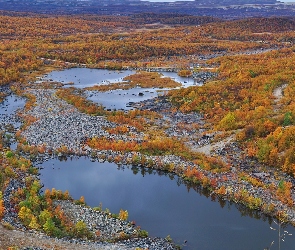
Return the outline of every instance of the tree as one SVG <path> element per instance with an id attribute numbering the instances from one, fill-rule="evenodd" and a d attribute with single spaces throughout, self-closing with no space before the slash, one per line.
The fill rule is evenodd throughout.
<path id="1" fill-rule="evenodd" d="M 232 112 L 230 112 L 226 114 L 223 119 L 219 122 L 218 127 L 220 129 L 228 130 L 232 130 L 237 128 L 237 124 L 235 114 Z"/>

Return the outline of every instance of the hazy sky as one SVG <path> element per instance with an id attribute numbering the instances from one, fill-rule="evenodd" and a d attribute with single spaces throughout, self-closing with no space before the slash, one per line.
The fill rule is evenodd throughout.
<path id="1" fill-rule="evenodd" d="M 168 2 L 183 1 L 195 1 L 193 0 L 146 0 L 144 1 L 157 2 Z M 282 2 L 295 2 L 295 0 L 279 0 Z"/>
<path id="2" fill-rule="evenodd" d="M 183 1 L 195 1 L 193 0 L 146 0 L 144 1 L 155 2 L 168 2 Z"/>

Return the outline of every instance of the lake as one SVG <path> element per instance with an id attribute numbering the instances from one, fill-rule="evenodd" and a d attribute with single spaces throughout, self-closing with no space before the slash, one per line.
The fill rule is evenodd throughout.
<path id="1" fill-rule="evenodd" d="M 91 206 L 98 206 L 101 202 L 103 209 L 109 208 L 112 213 L 118 213 L 120 209 L 128 210 L 129 214 L 128 220 L 135 221 L 142 229 L 147 230 L 152 237 L 165 237 L 169 234 L 174 241 L 185 249 L 220 250 L 220 249 L 235 250 L 263 249 L 267 247 L 274 241 L 273 249 L 277 249 L 277 232 L 271 230 L 269 222 L 273 221 L 269 218 L 254 218 L 255 214 L 244 207 L 224 201 L 213 200 L 210 196 L 196 187 L 191 189 L 176 177 L 170 174 L 153 170 L 134 167 L 119 167 L 113 163 L 106 163 L 93 162 L 87 158 L 76 158 L 68 161 L 49 160 L 41 165 L 45 168 L 40 171 L 40 178 L 45 188 L 55 188 L 64 191 L 68 190 L 74 199 L 78 199 L 83 195 L 87 204 Z M 288 236 L 280 249 L 293 249 L 295 245 L 295 236 Z M 288 226 L 287 230 L 295 235 L 294 227 Z M 276 224 L 272 223 L 272 227 L 276 228 Z M 257 213 L 255 217 L 261 217 Z"/>

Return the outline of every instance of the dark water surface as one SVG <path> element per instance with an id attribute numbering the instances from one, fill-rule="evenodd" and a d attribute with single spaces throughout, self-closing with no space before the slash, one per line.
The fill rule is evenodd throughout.
<path id="1" fill-rule="evenodd" d="M 278 232 L 270 229 L 271 218 L 262 218 L 254 219 L 255 215 L 245 208 L 216 199 L 215 201 L 203 192 L 189 188 L 176 177 L 159 172 L 137 168 L 121 168 L 112 163 L 91 162 L 88 158 L 80 158 L 61 162 L 57 160 L 52 160 L 44 163 L 40 178 L 45 188 L 56 188 L 64 191 L 68 190 L 75 199 L 79 199 L 83 195 L 87 204 L 91 206 L 98 206 L 101 202 L 103 209 L 109 208 L 112 213 L 118 213 L 120 209 L 127 209 L 129 213 L 129 220 L 134 221 L 144 229 L 148 231 L 150 236 L 165 237 L 169 234 L 175 242 L 181 245 L 186 241 L 184 249 L 219 250 L 237 250 L 264 249 L 270 245 L 272 241 L 276 242 L 270 249 L 278 249 Z M 295 236 L 288 236 L 281 245 L 281 249 L 295 249 Z M 294 227 L 288 227 L 287 230 L 295 235 Z M 278 227 L 273 222 L 271 227 Z"/>

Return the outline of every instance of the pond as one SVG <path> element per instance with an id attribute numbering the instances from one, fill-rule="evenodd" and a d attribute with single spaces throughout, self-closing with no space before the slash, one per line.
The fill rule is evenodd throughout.
<path id="1" fill-rule="evenodd" d="M 8 96 L 0 103 L 0 121 L 1 125 L 7 124 L 11 124 L 16 128 L 18 129 L 19 128 L 21 124 L 15 116 L 16 112 L 24 107 L 26 101 L 24 100 L 26 99 L 13 94 L 12 94 Z"/>
<path id="2" fill-rule="evenodd" d="M 10 137 L 9 141 L 10 147 L 12 150 L 16 150 L 17 143 L 13 135 L 12 129 L 13 130 L 18 130 L 22 124 L 20 119 L 16 116 L 17 111 L 22 109 L 24 107 L 25 103 L 25 98 L 23 98 L 13 94 L 12 94 L 4 98 L 3 102 L 0 103 L 0 130 L 6 130 L 6 136 Z"/>
<path id="3" fill-rule="evenodd" d="M 39 79 L 42 81 L 55 81 L 64 83 L 68 83 L 72 82 L 76 88 L 81 88 L 90 87 L 96 84 L 104 84 L 122 82 L 124 77 L 137 73 L 135 70 L 121 70 L 123 71 L 115 70 L 100 69 L 78 68 L 72 68 L 64 70 L 58 71 L 53 71 Z M 167 72 L 163 71 L 158 73 L 163 74 L 163 77 L 169 77 L 183 85 L 183 87 L 187 87 L 196 84 L 195 80 L 189 77 L 182 77 L 178 76 L 176 72 Z"/>
<path id="4" fill-rule="evenodd" d="M 40 178 L 45 188 L 55 188 L 63 191 L 68 190 L 75 199 L 79 199 L 83 195 L 87 204 L 91 206 L 98 206 L 101 202 L 103 209 L 109 208 L 112 213 L 118 213 L 120 209 L 129 210 L 129 220 L 134 221 L 143 229 L 149 231 L 149 236 L 156 237 L 165 237 L 169 234 L 174 241 L 185 249 L 220 250 L 220 249 L 235 250 L 264 249 L 270 245 L 272 241 L 276 241 L 271 249 L 277 249 L 278 232 L 270 229 L 270 221 L 273 228 L 277 227 L 270 218 L 263 217 L 241 206 L 217 199 L 213 200 L 209 195 L 197 188 L 190 188 L 179 179 L 170 174 L 153 170 L 134 167 L 119 167 L 112 163 L 106 163 L 93 162 L 86 158 L 77 158 L 65 161 L 51 160 L 43 163 Z M 293 249 L 295 244 L 295 236 L 289 236 L 281 244 L 281 249 Z M 295 229 L 289 226 L 284 229 L 295 235 Z"/>
<path id="5" fill-rule="evenodd" d="M 109 83 L 115 83 L 122 82 L 124 77 L 137 73 L 133 70 L 125 70 L 121 71 L 101 69 L 74 68 L 58 71 L 53 71 L 39 79 L 40 81 L 54 81 L 61 82 L 65 84 L 71 82 L 75 84 L 71 85 L 65 85 L 65 87 L 70 86 L 81 88 L 91 87 L 95 85 L 105 85 Z M 88 99 L 99 104 L 101 104 L 107 109 L 121 109 L 128 110 L 133 108 L 128 106 L 128 102 L 137 102 L 146 100 L 164 94 L 167 89 L 151 88 L 134 88 L 127 90 L 122 90 L 120 89 L 106 92 L 90 91 L 86 92 Z M 175 81 L 181 83 L 183 87 L 191 86 L 196 84 L 195 80 L 191 78 L 178 76 L 176 72 L 159 72 L 165 77 L 170 77 Z"/>
<path id="6" fill-rule="evenodd" d="M 100 69 L 78 68 L 73 68 L 59 71 L 53 71 L 46 75 L 41 78 L 42 81 L 52 81 L 61 82 L 65 84 L 70 82 L 74 83 L 73 87 L 80 88 L 90 87 L 96 84 L 99 85 L 103 84 L 114 83 L 123 81 L 123 78 L 127 76 L 135 73 L 137 71 L 130 70 L 122 71 L 110 70 Z"/>

